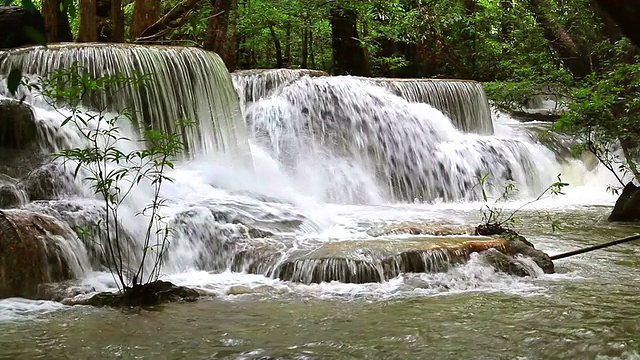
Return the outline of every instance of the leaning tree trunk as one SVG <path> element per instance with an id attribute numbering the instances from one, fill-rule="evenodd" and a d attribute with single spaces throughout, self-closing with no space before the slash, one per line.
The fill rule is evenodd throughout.
<path id="1" fill-rule="evenodd" d="M 7 48 L 11 48 L 26 45 L 43 43 L 46 38 L 46 34 L 45 25 L 42 17 L 39 12 L 31 12 L 22 7 L 14 6 L 0 6 L 0 49 Z M 36 30 L 34 35 L 32 29 Z"/>
<path id="2" fill-rule="evenodd" d="M 640 19 L 640 1 L 636 0 L 595 0 L 598 6 L 607 13 L 618 25 L 621 29 L 624 35 L 630 39 L 636 46 L 640 46 L 640 28 L 638 25 L 638 19 Z"/>
<path id="3" fill-rule="evenodd" d="M 94 42 L 98 41 L 97 11 L 97 7 L 96 0 L 80 0 L 79 7 L 80 5 L 80 26 L 77 40 L 80 42 Z"/>
<path id="4" fill-rule="evenodd" d="M 591 50 L 588 44 L 581 42 L 574 38 L 571 34 L 561 23 L 554 19 L 549 11 L 550 7 L 549 3 L 545 0 L 529 0 L 530 8 L 534 15 L 538 24 L 543 30 L 545 37 L 564 64 L 571 72 L 575 78 L 583 78 L 590 74 L 597 66 L 595 63 L 595 59 L 591 57 Z"/>
<path id="5" fill-rule="evenodd" d="M 339 75 L 350 74 L 348 75 L 371 76 L 371 71 L 363 48 L 360 42 L 357 29 L 357 14 L 354 10 L 342 8 L 337 5 L 331 9 L 332 48 L 333 50 L 333 70 L 334 74 Z"/>

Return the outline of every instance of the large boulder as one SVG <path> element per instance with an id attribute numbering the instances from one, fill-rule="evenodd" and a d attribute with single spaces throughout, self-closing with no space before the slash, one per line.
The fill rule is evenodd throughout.
<path id="1" fill-rule="evenodd" d="M 22 210 L 0 210 L 0 298 L 17 297 L 36 299 L 47 298 L 40 285 L 67 280 L 79 277 L 90 268 L 84 247 L 73 231 L 64 223 L 50 216 Z"/>
<path id="2" fill-rule="evenodd" d="M 498 224 L 483 224 L 476 227 L 476 234 L 484 236 L 491 236 L 508 239 L 508 250 L 505 254 L 513 256 L 521 255 L 529 258 L 540 268 L 547 274 L 551 274 L 555 273 L 554 265 L 549 255 L 535 248 L 535 246 L 525 238 L 512 230 L 506 229 Z M 500 266 L 493 266 L 500 270 L 504 270 L 504 267 Z M 520 275 L 516 272 L 504 271 L 517 275 Z"/>
<path id="3" fill-rule="evenodd" d="M 61 164 L 55 163 L 50 163 L 33 170 L 26 178 L 25 185 L 28 196 L 31 201 L 48 200 L 58 199 L 65 189 L 67 184 L 70 184 L 73 180 L 72 175 L 65 171 Z"/>
<path id="4" fill-rule="evenodd" d="M 25 148 L 30 145 L 37 135 L 37 128 L 33 112 L 28 104 L 11 99 L 5 98 L 0 100 L 0 147 L 15 149 L 20 149 Z"/>
<path id="5" fill-rule="evenodd" d="M 34 44 L 41 44 L 45 42 L 47 36 L 43 17 L 35 8 L 31 10 L 18 6 L 0 6 L 0 49 L 10 48 Z"/>
<path id="6" fill-rule="evenodd" d="M 617 200 L 613 209 L 608 219 L 610 221 L 616 221 L 633 222 L 640 221 L 640 187 L 638 187 L 631 182 L 629 182 L 624 188 L 621 194 Z"/>
<path id="7" fill-rule="evenodd" d="M 38 129 L 34 114 L 29 105 L 12 99 L 4 98 L 0 98 L 0 173 L 5 174 L 14 178 L 22 178 L 29 174 L 32 170 L 42 165 L 47 160 L 47 156 L 42 155 L 37 139 L 38 137 Z"/>
<path id="8" fill-rule="evenodd" d="M 314 248 L 293 251 L 276 267 L 274 275 L 283 280 L 305 283 L 315 283 L 335 281 L 347 283 L 360 283 L 383 282 L 404 273 L 426 273 L 446 271 L 455 265 L 465 263 L 469 259 L 471 254 L 493 248 L 503 252 L 508 252 L 508 240 L 503 238 L 491 238 L 472 236 L 414 237 L 407 239 L 397 239 L 353 240 L 323 243 Z"/>

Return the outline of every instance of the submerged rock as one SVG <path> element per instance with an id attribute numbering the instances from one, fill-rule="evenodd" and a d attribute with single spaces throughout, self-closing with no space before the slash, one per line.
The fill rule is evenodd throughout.
<path id="1" fill-rule="evenodd" d="M 0 298 L 13 297 L 21 297 L 35 299 L 47 298 L 41 288 L 42 284 L 67 280 L 79 277 L 89 268 L 88 261 L 84 247 L 75 234 L 66 224 L 50 216 L 22 210 L 0 210 Z"/>
<path id="2" fill-rule="evenodd" d="M 415 235 L 452 236 L 453 235 L 473 235 L 475 232 L 475 228 L 471 226 L 465 225 L 440 223 L 442 224 L 433 224 L 418 222 L 402 222 L 387 225 L 380 227 L 375 227 L 367 231 L 368 235 L 375 237 L 390 235 L 398 235 L 402 234 Z"/>
<path id="3" fill-rule="evenodd" d="M 522 256 L 503 253 L 495 249 L 489 249 L 479 254 L 483 260 L 497 271 L 517 276 L 524 277 L 528 276 L 532 277 L 536 277 L 544 272 L 537 265 L 533 265 L 529 262 L 525 260 L 528 258 Z"/>
<path id="4" fill-rule="evenodd" d="M 617 200 L 613 209 L 608 219 L 610 221 L 616 221 L 633 222 L 640 221 L 640 187 L 638 187 L 631 182 L 629 182 L 624 188 L 621 194 Z"/>
<path id="5" fill-rule="evenodd" d="M 63 303 L 70 305 L 87 305 L 99 307 L 126 307 L 153 306 L 171 302 L 184 301 L 190 302 L 195 301 L 206 293 L 194 289 L 175 285 L 170 282 L 158 280 L 144 285 L 137 285 L 119 293 L 105 292 L 99 293 L 87 298 L 78 299 L 76 298 L 63 300 Z"/>
<path id="6" fill-rule="evenodd" d="M 298 251 L 280 263 L 275 271 L 275 276 L 283 280 L 305 283 L 305 284 L 335 281 L 347 283 L 359 283 L 382 282 L 404 273 L 442 272 L 457 264 L 465 263 L 472 253 L 494 248 L 504 252 L 508 252 L 508 240 L 503 238 L 484 238 L 468 236 L 458 237 L 428 237 L 420 238 L 350 241 L 333 242 L 323 244 L 314 249 Z"/>

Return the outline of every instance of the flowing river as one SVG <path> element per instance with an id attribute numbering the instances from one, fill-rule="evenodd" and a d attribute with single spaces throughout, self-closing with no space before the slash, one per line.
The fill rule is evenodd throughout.
<path id="1" fill-rule="evenodd" d="M 176 303 L 143 310 L 117 310 L 13 298 L 0 300 L 0 359 L 116 358 L 121 359 L 324 359 L 329 358 L 446 359 L 640 359 L 640 265 L 638 244 L 630 243 L 556 261 L 556 273 L 522 278 L 496 272 L 474 253 L 467 262 L 440 273 L 403 273 L 386 281 L 361 283 L 287 281 L 278 279 L 277 264 L 307 248 L 338 242 L 395 241 L 411 237 L 376 238 L 370 230 L 401 222 L 478 224 L 482 216 L 476 176 L 489 172 L 497 185 L 489 194 L 495 199 L 504 183 L 514 181 L 519 189 L 511 200 L 494 205 L 510 213 L 537 196 L 560 175 L 570 185 L 562 196 L 546 197 L 518 211 L 515 228 L 542 251 L 555 254 L 635 234 L 640 226 L 606 222 L 615 200 L 605 189 L 614 182 L 607 172 L 570 156 L 563 138 L 539 135 L 545 125 L 520 123 L 498 113 L 491 114 L 480 85 L 472 82 L 445 82 L 377 80 L 319 76 L 293 72 L 234 74 L 232 80 L 215 57 L 197 51 L 168 48 L 52 46 L 46 49 L 0 54 L 0 73 L 17 64 L 34 74 L 85 59 L 111 59 L 95 69 L 127 71 L 127 57 L 138 67 L 155 70 L 158 92 L 152 100 L 132 91 L 122 106 L 146 106 L 151 101 L 179 106 L 155 106 L 144 121 L 169 132 L 174 118 L 197 117 L 201 123 L 188 138 L 191 156 L 169 174 L 174 180 L 162 194 L 170 203 L 165 215 L 174 220 L 176 229 L 162 277 L 177 284 L 198 287 L 210 294 L 193 303 Z M 68 222 L 90 221 L 97 204 L 81 184 L 70 183 L 74 193 L 57 200 L 24 204 L 25 209 L 53 214 Z M 85 243 L 91 262 L 73 286 L 89 291 L 114 290 L 113 277 L 91 256 L 98 251 Z M 28 97 L 43 128 L 55 127 L 63 119 L 35 97 Z M 78 143 L 75 133 L 64 131 L 42 141 L 47 152 Z M 178 75 L 160 72 L 168 65 L 191 65 L 190 71 Z M 135 193 L 132 209 L 149 199 L 146 191 Z M 134 239 L 141 226 L 132 220 L 125 226 Z M 243 267 L 235 264 L 239 253 L 248 254 Z M 562 227 L 553 231 L 547 218 L 558 220 Z M 248 229 L 263 235 L 246 237 Z"/>

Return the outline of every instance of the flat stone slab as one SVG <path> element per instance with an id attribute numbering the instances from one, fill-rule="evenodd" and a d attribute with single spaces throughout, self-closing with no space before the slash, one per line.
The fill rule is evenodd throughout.
<path id="1" fill-rule="evenodd" d="M 374 237 L 389 235 L 398 235 L 402 234 L 415 235 L 452 236 L 453 235 L 475 235 L 475 226 L 457 224 L 441 223 L 432 224 L 434 223 L 412 222 L 405 222 L 395 223 L 374 227 L 368 230 L 367 234 Z"/>
<path id="2" fill-rule="evenodd" d="M 335 281 L 347 283 L 360 283 L 383 282 L 404 273 L 425 273 L 446 271 L 452 266 L 464 263 L 469 259 L 471 253 L 478 252 L 493 248 L 505 253 L 509 252 L 509 242 L 506 238 L 471 236 L 419 237 L 405 239 L 391 239 L 357 240 L 324 243 L 313 249 L 294 251 L 276 267 L 274 275 L 283 280 L 308 284 Z"/>

